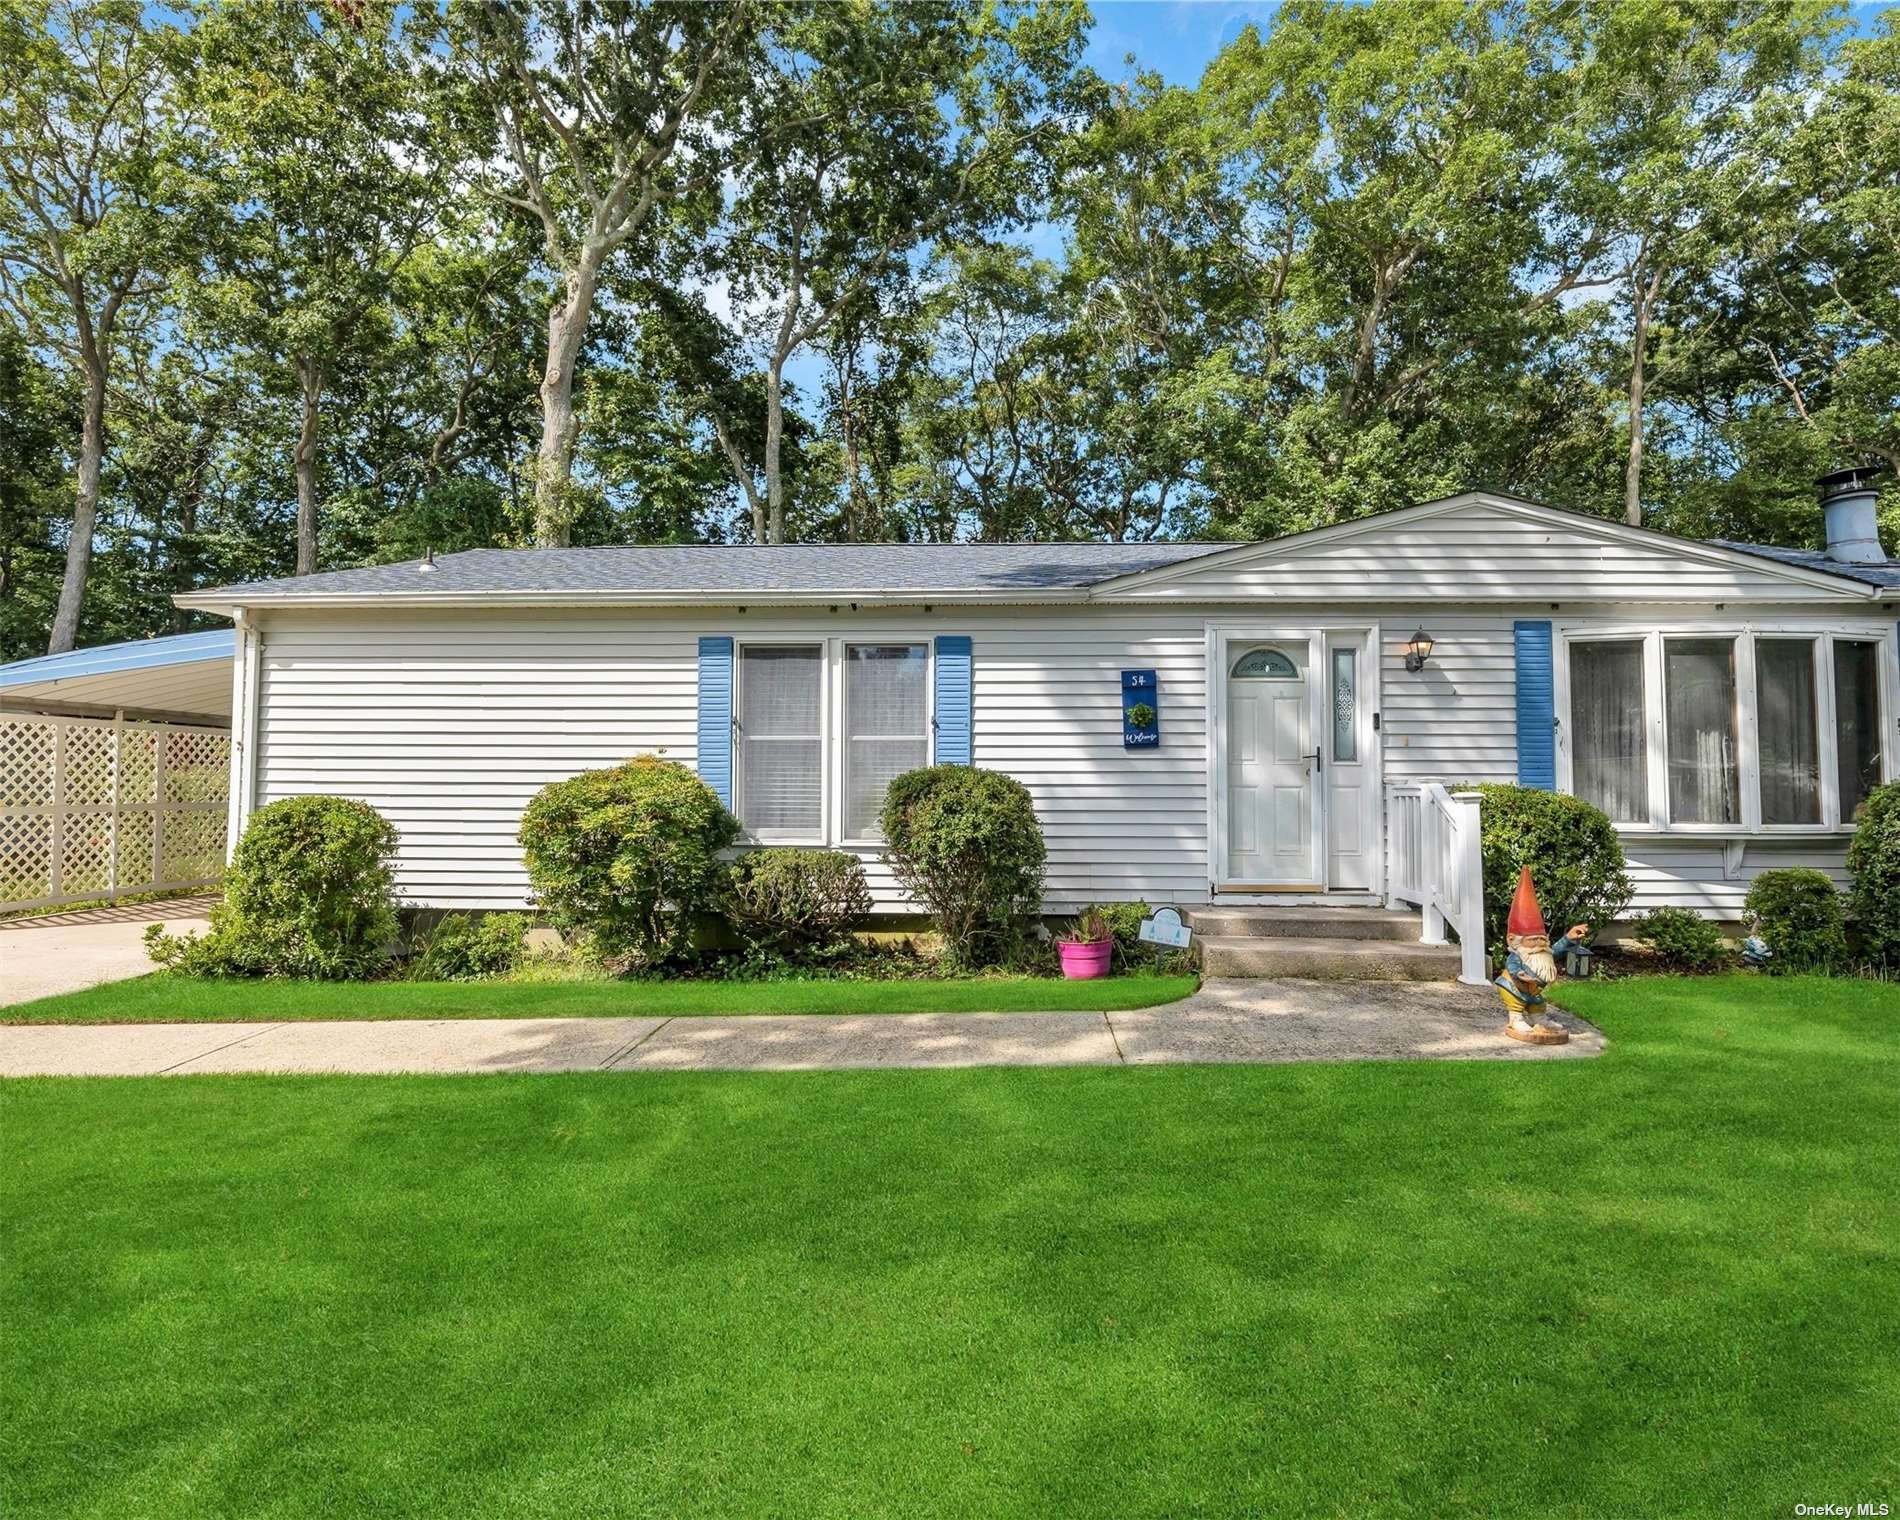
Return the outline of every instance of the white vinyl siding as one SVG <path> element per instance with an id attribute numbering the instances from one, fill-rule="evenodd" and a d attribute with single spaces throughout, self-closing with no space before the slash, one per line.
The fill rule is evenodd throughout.
<path id="1" fill-rule="evenodd" d="M 1745 555 L 1645 537 L 1633 540 L 1606 522 L 1600 533 L 1591 522 L 1494 501 L 1476 500 L 1427 516 L 1352 527 L 1320 540 L 1243 548 L 1125 587 L 1121 594 L 1144 601 L 1193 603 L 1278 598 L 1337 608 L 1342 604 L 1457 603 L 1754 601 L 1867 603 L 1849 584 L 1836 588 Z"/>
<path id="2" fill-rule="evenodd" d="M 696 760 L 697 640 L 702 633 L 733 633 L 741 653 L 749 640 L 842 637 L 851 643 L 898 644 L 950 631 L 974 637 L 974 763 L 1007 771 L 1031 788 L 1050 851 L 1045 893 L 1051 912 L 1143 893 L 1156 903 L 1206 899 L 1204 617 L 1171 616 L 1162 630 L 1150 614 L 1111 610 L 921 613 L 861 618 L 865 636 L 823 613 L 670 615 L 632 611 L 555 611 L 274 615 L 265 634 L 259 685 L 260 729 L 254 804 L 312 792 L 354 796 L 381 808 L 402 834 L 397 878 L 404 900 L 419 907 L 520 907 L 529 887 L 516 839 L 522 808 L 546 782 L 651 751 L 692 766 Z M 1121 745 L 1120 670 L 1152 667 L 1159 675 L 1164 740 L 1158 748 L 1128 752 Z M 856 846 L 880 908 L 904 907 L 875 844 Z"/>
<path id="3" fill-rule="evenodd" d="M 246 806 L 311 792 L 359 797 L 379 807 L 400 829 L 399 887 L 419 907 L 520 907 L 528 890 L 516 837 L 522 808 L 546 782 L 650 752 L 690 765 L 696 761 L 697 641 L 702 634 L 731 634 L 741 652 L 749 641 L 923 644 L 942 632 L 973 637 L 973 762 L 1014 775 L 1031 789 L 1049 848 L 1046 906 L 1062 913 L 1094 900 L 1200 903 L 1208 898 L 1208 628 L 1266 621 L 1282 627 L 1344 622 L 1337 608 L 1278 601 L 1254 614 L 1204 606 L 865 609 L 862 613 L 515 609 L 270 612 L 259 619 L 258 740 L 244 762 L 256 775 Z M 1514 616 L 1549 617 L 1564 632 L 1630 626 L 1632 614 L 1579 619 L 1529 602 L 1507 610 L 1402 601 L 1366 612 L 1380 624 L 1379 734 L 1360 733 L 1383 759 L 1385 783 L 1516 779 Z M 1721 840 L 1625 836 L 1642 907 L 1669 900 L 1734 916 L 1748 882 L 1726 880 Z M 1126 668 L 1156 671 L 1162 744 L 1149 750 L 1122 747 L 1120 678 Z M 1881 642 L 1884 733 L 1893 734 L 1893 608 L 1806 619 Z M 905 907 L 874 844 L 855 846 L 882 909 Z M 1787 843 L 1786 864 L 1822 860 L 1838 875 L 1844 835 Z M 1649 627 L 1721 629 L 1724 615 L 1679 607 L 1641 614 Z M 1404 671 L 1404 643 L 1421 623 L 1437 641 L 1425 671 Z M 843 766 L 833 767 L 827 806 L 843 809 Z M 1780 857 L 1750 841 L 1745 872 Z M 843 744 L 842 706 L 837 704 L 831 743 Z"/>

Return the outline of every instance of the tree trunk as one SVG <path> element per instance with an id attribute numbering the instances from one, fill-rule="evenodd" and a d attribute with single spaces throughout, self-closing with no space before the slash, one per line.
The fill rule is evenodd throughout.
<path id="1" fill-rule="evenodd" d="M 840 412 L 845 454 L 846 486 L 845 512 L 847 541 L 864 542 L 870 516 L 866 492 L 863 487 L 861 453 L 857 423 L 857 397 L 850 389 L 848 376 Z"/>
<path id="2" fill-rule="evenodd" d="M 1629 434 L 1625 481 L 1625 521 L 1632 526 L 1642 526 L 1641 477 L 1644 446 L 1643 407 L 1647 335 L 1652 307 L 1659 288 L 1661 272 L 1659 267 L 1652 270 L 1646 288 L 1639 275 L 1634 284 L 1634 318 L 1629 396 Z"/>
<path id="3" fill-rule="evenodd" d="M 75 502 L 64 575 L 48 646 L 49 655 L 67 652 L 74 649 L 91 561 L 96 522 L 105 434 L 106 377 L 103 362 L 95 355 L 83 367 L 84 399 Z"/>
<path id="4" fill-rule="evenodd" d="M 784 494 L 781 464 L 781 449 L 783 429 L 782 378 L 782 359 L 775 357 L 768 367 L 766 378 L 767 409 L 763 460 L 766 488 L 768 521 L 766 542 L 776 545 L 784 543 Z"/>
<path id="5" fill-rule="evenodd" d="M 314 574 L 317 567 L 317 507 L 316 476 L 318 436 L 323 376 L 321 362 L 306 355 L 297 361 L 302 401 L 302 422 L 294 460 L 297 498 L 297 532 L 295 576 Z"/>
<path id="6" fill-rule="evenodd" d="M 540 394 L 544 418 L 535 474 L 535 540 L 538 547 L 564 547 L 570 543 L 572 524 L 570 502 L 573 459 L 578 431 L 578 418 L 573 399 L 574 372 L 594 303 L 603 250 L 591 243 L 583 246 L 577 266 L 567 273 L 565 297 L 550 309 L 546 360 Z"/>

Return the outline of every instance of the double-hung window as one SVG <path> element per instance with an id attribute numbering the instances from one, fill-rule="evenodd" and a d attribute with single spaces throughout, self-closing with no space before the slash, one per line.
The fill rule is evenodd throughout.
<path id="1" fill-rule="evenodd" d="M 1724 832 L 1849 826 L 1866 793 L 1888 773 L 1881 650 L 1878 638 L 1792 629 L 1762 630 L 1607 632 L 1578 629 L 1567 633 L 1563 674 L 1569 697 L 1561 724 L 1569 789 L 1624 827 Z"/>
<path id="2" fill-rule="evenodd" d="M 747 836 L 759 842 L 820 844 L 876 841 L 880 836 L 879 819 L 890 780 L 901 773 L 931 763 L 931 660 L 929 646 L 922 641 L 829 639 L 741 641 L 737 653 L 735 716 L 736 810 Z"/>
<path id="3" fill-rule="evenodd" d="M 823 643 L 807 644 L 746 644 L 741 650 L 737 711 L 740 818 L 750 834 L 761 841 L 797 841 L 822 839 L 824 831 L 823 763 L 826 674 Z"/>

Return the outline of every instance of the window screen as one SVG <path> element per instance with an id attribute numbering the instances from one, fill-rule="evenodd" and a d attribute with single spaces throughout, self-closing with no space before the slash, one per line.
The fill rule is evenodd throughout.
<path id="1" fill-rule="evenodd" d="M 1639 640 L 1575 642 L 1570 647 L 1571 746 L 1574 794 L 1603 810 L 1616 823 L 1647 823 L 1650 819 L 1645 712 L 1643 644 Z"/>
<path id="2" fill-rule="evenodd" d="M 754 836 L 819 836 L 823 832 L 822 647 L 754 645 L 742 648 L 738 715 L 741 765 L 741 821 Z"/>
<path id="3" fill-rule="evenodd" d="M 1740 820 L 1734 640 L 1730 638 L 1685 638 L 1664 640 L 1664 674 L 1670 819 L 1676 824 L 1734 824 Z"/>
<path id="4" fill-rule="evenodd" d="M 1881 731 L 1878 683 L 1878 645 L 1872 642 L 1835 640 L 1833 652 L 1840 822 L 1852 822 L 1857 809 L 1881 777 Z"/>
<path id="5" fill-rule="evenodd" d="M 1821 819 L 1819 736 L 1817 718 L 1814 643 L 1811 639 L 1758 639 L 1756 643 L 1757 705 L 1762 821 L 1766 824 L 1818 824 Z"/>
<path id="6" fill-rule="evenodd" d="M 847 645 L 845 652 L 844 684 L 845 688 L 845 838 L 869 839 L 879 835 L 878 821 L 889 782 L 898 775 L 929 763 L 927 653 L 924 645 Z"/>

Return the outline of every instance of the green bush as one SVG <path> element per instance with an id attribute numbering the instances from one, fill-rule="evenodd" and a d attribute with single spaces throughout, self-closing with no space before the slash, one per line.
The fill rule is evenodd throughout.
<path id="1" fill-rule="evenodd" d="M 391 865 L 397 846 L 397 831 L 372 806 L 338 797 L 310 796 L 284 799 L 258 810 L 246 827 L 224 881 L 224 898 L 212 910 L 209 934 L 174 936 L 155 924 L 144 937 L 149 951 L 157 963 L 184 974 L 214 976 L 290 976 L 342 981 L 370 976 L 384 968 L 397 929 Z"/>
<path id="2" fill-rule="evenodd" d="M 1756 877 L 1745 899 L 1744 926 L 1765 941 L 1772 953 L 1765 969 L 1779 973 L 1832 970 L 1847 964 L 1847 949 L 1842 898 L 1825 872 L 1808 868 L 1763 871 Z"/>
<path id="3" fill-rule="evenodd" d="M 769 847 L 748 851 L 732 867 L 726 909 L 728 916 L 750 946 L 793 957 L 841 942 L 871 914 L 872 902 L 861 863 L 854 855 L 824 849 Z"/>
<path id="4" fill-rule="evenodd" d="M 410 981 L 468 981 L 510 975 L 525 958 L 529 919 L 526 914 L 501 912 L 472 916 L 460 913 L 447 914 L 422 936 L 406 971 Z"/>
<path id="5" fill-rule="evenodd" d="M 1487 943 L 1501 956 L 1507 916 L 1522 866 L 1530 868 L 1544 918 L 1554 939 L 1575 923 L 1586 922 L 1595 933 L 1622 914 L 1634 895 L 1621 844 L 1608 817 L 1593 805 L 1570 796 L 1507 784 L 1490 784 L 1467 788 L 1481 793 L 1481 843 Z"/>
<path id="6" fill-rule="evenodd" d="M 1858 817 L 1858 826 L 1846 860 L 1852 878 L 1851 905 L 1865 958 L 1888 970 L 1900 970 L 1900 780 L 1877 787 L 1869 794 Z"/>
<path id="7" fill-rule="evenodd" d="M 948 956 L 958 964 L 975 965 L 1007 955 L 1025 917 L 1039 910 L 1046 850 L 1029 792 L 1022 784 L 1000 773 L 957 765 L 942 765 L 906 772 L 890 782 L 881 821 L 888 848 L 886 857 L 902 887 L 936 919 Z"/>
<path id="8" fill-rule="evenodd" d="M 1636 936 L 1666 969 L 1694 973 L 1706 973 L 1722 969 L 1731 959 L 1730 947 L 1716 924 L 1689 909 L 1662 905 L 1636 920 Z"/>
<path id="9" fill-rule="evenodd" d="M 537 902 L 561 930 L 588 934 L 601 955 L 639 967 L 659 964 L 688 950 L 697 916 L 718 906 L 728 874 L 718 854 L 737 839 L 741 827 L 711 789 L 687 767 L 652 756 L 641 756 L 619 766 L 587 772 L 545 786 L 527 806 L 519 835 Z"/>

